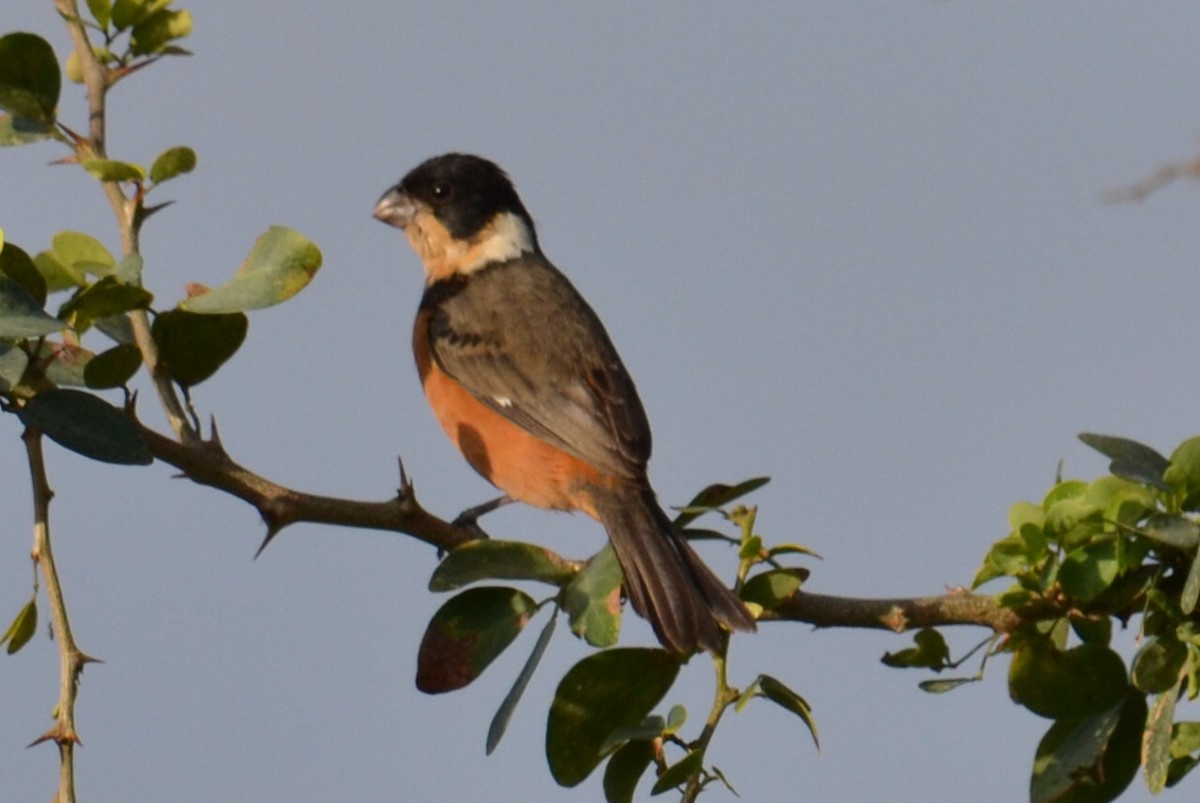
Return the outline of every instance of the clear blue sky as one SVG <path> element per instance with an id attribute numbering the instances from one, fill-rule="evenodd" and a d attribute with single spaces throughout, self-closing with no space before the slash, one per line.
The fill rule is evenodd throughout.
<path id="1" fill-rule="evenodd" d="M 370 218 L 381 191 L 424 157 L 456 148 L 486 154 L 507 167 L 539 225 L 542 245 L 598 309 L 636 379 L 655 431 L 652 477 L 664 503 L 681 504 L 704 484 L 769 473 L 774 482 L 756 496 L 763 535 L 816 548 L 811 590 L 862 596 L 923 595 L 970 582 L 989 543 L 1005 534 L 1008 505 L 1044 493 L 1061 458 L 1069 476 L 1096 477 L 1105 463 L 1074 439 L 1083 430 L 1125 434 L 1166 450 L 1200 430 L 1195 363 L 1196 187 L 1179 183 L 1136 205 L 1104 205 L 1103 193 L 1196 150 L 1200 6 L 1125 4 L 864 3 L 614 6 L 354 3 L 339 7 L 215 0 L 195 6 L 194 58 L 169 60 L 120 85 L 112 95 L 111 155 L 145 163 L 168 145 L 193 145 L 200 167 L 164 191 L 179 202 L 146 225 L 146 279 L 165 307 L 192 281 L 220 284 L 270 224 L 292 225 L 320 244 L 326 263 L 312 286 L 289 304 L 255 314 L 243 352 L 193 395 L 201 415 L 216 414 L 231 454 L 272 479 L 310 491 L 372 499 L 390 495 L 401 454 L 427 507 L 448 517 L 492 492 L 457 456 L 425 408 L 407 345 L 421 269 L 399 234 Z M 86 670 L 79 707 L 81 798 L 94 801 L 598 800 L 598 776 L 574 792 L 555 787 L 543 760 L 544 719 L 556 679 L 585 652 L 561 631 L 496 755 L 484 757 L 486 724 L 532 645 L 532 631 L 467 691 L 433 699 L 414 690 L 415 652 L 426 621 L 442 600 L 424 590 L 434 551 L 403 536 L 297 525 L 252 562 L 263 529 L 252 510 L 166 470 L 108 468 L 50 447 L 56 547 L 80 646 L 107 662 Z M 1004 803 L 1025 798 L 1034 747 L 1047 724 L 1008 701 L 1005 658 L 992 663 L 987 682 L 937 698 L 916 690 L 921 674 L 884 669 L 877 659 L 909 638 L 771 624 L 733 648 L 734 683 L 769 671 L 808 697 L 823 733 L 818 755 L 797 720 L 763 703 L 724 724 L 710 754 L 746 800 L 965 800 Z M 76 168 L 45 165 L 62 152 L 46 144 L 0 152 L 0 223 L 10 240 L 36 252 L 60 229 L 88 230 L 118 248 L 99 187 Z M 23 747 L 47 727 L 58 683 L 55 646 L 42 636 L 14 658 L 0 657 L 0 776 L 8 800 L 46 800 L 55 784 L 54 749 Z M 8 514 L 0 561 L 0 615 L 11 616 L 29 595 L 29 497 L 16 419 L 0 417 L 0 505 Z M 493 535 L 540 541 L 578 558 L 597 550 L 604 535 L 590 520 L 510 508 L 487 520 Z M 66 37 L 49 1 L 21 0 L 0 11 L 0 30 L 36 30 L 66 53 Z M 672 698 L 702 717 L 712 679 L 701 659 Z M 83 128 L 82 90 L 66 87 L 63 118 Z M 649 628 L 626 620 L 628 643 L 650 643 Z M 984 634 L 962 631 L 951 638 L 960 651 Z M 717 548 L 704 555 L 725 572 L 732 560 Z M 150 423 L 162 423 L 147 394 L 141 407 Z M 1149 799 L 1139 778 L 1126 800 Z"/>

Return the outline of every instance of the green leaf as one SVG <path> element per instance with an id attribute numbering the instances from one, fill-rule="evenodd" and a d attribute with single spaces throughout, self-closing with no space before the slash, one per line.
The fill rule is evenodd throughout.
<path id="1" fill-rule="evenodd" d="M 789 568 L 774 569 L 754 575 L 746 581 L 739 594 L 743 600 L 757 604 L 768 610 L 774 609 L 791 600 L 811 573 L 804 567 L 787 567 Z"/>
<path id="2" fill-rule="evenodd" d="M 55 121 L 57 104 L 61 88 L 61 76 L 57 60 L 52 47 L 47 41 L 31 33 L 17 32 L 0 37 L 0 106 L 15 116 L 48 125 Z"/>
<path id="3" fill-rule="evenodd" d="M 140 181 L 146 178 L 146 170 L 140 165 L 132 163 L 109 159 L 91 158 L 93 159 L 81 159 L 80 164 L 85 170 L 99 180 L 106 182 L 133 181 Z"/>
<path id="4" fill-rule="evenodd" d="M 181 302 L 179 307 L 188 311 L 202 313 L 220 313 L 237 312 L 271 306 L 291 298 L 309 283 L 321 265 L 322 259 L 319 249 L 309 240 L 293 230 L 275 225 L 258 239 L 246 261 L 232 280 L 224 285 Z"/>
<path id="5" fill-rule="evenodd" d="M 142 364 L 142 356 L 138 346 L 131 344 L 120 344 L 96 355 L 84 366 L 84 379 L 87 387 L 93 389 L 108 389 L 122 387 L 136 374 Z"/>
<path id="6" fill-rule="evenodd" d="M 13 338 L 18 339 L 42 337 L 65 328 L 63 323 L 44 312 L 40 306 L 21 284 L 5 276 L 0 276 L 0 338 Z"/>
<path id="7" fill-rule="evenodd" d="M 51 251 L 42 251 L 33 258 L 35 266 L 43 277 L 49 292 L 75 287 L 80 287 L 87 284 L 87 278 L 83 271 L 72 266 L 64 263 Z"/>
<path id="8" fill-rule="evenodd" d="M 506 731 L 512 715 L 549 644 L 557 622 L 557 615 L 553 615 L 547 622 L 539 636 L 534 648 L 513 685 L 494 716 L 488 731 L 486 745 L 486 754 L 489 755 L 495 750 Z"/>
<path id="9" fill-rule="evenodd" d="M 1170 748 L 1172 743 L 1172 731 L 1177 695 L 1173 689 L 1158 696 L 1147 717 L 1143 743 L 1143 755 L 1142 760 L 1147 786 L 1152 794 L 1157 794 L 1167 786 L 1169 768 L 1171 760 Z"/>
<path id="10" fill-rule="evenodd" d="M 429 590 L 436 592 L 453 590 L 483 580 L 530 580 L 561 586 L 571 579 L 577 571 L 574 565 L 551 550 L 526 543 L 496 540 L 474 540 L 466 543 L 450 552 L 435 569 L 429 583 Z"/>
<path id="11" fill-rule="evenodd" d="M 7 654 L 12 655 L 19 651 L 24 645 L 28 643 L 36 631 L 37 623 L 37 616 L 36 597 L 33 597 L 20 611 L 0 640 L 0 644 L 7 642 Z"/>
<path id="12" fill-rule="evenodd" d="M 51 124 L 37 122 L 24 117 L 9 115 L 0 115 L 0 147 L 7 147 L 24 145 L 49 139 L 61 139 L 62 137 Z"/>
<path id="13" fill-rule="evenodd" d="M 1136 775 L 1142 731 L 1146 720 L 1147 708 L 1144 695 L 1131 689 L 1121 701 L 1109 709 L 1090 717 L 1060 720 L 1050 727 L 1037 748 L 1031 781 L 1030 794 L 1031 803 L 1106 803 L 1119 797 Z"/>
<path id="14" fill-rule="evenodd" d="M 573 666 L 558 685 L 549 715 L 546 738 L 546 753 L 551 772 L 557 783 L 570 787 L 581 783 L 603 759 L 601 748 L 610 733 L 618 728 L 632 726 L 641 721 L 662 698 L 674 682 L 680 667 L 679 662 L 666 650 L 646 648 L 614 648 L 589 655 Z"/>
<path id="15" fill-rule="evenodd" d="M 887 666 L 899 668 L 930 668 L 939 670 L 948 666 L 950 655 L 949 648 L 940 632 L 932 628 L 926 628 L 917 632 L 914 637 L 915 646 L 892 653 L 886 653 L 881 660 Z"/>
<path id="16" fill-rule="evenodd" d="M 26 426 L 40 431 L 63 447 L 95 460 L 116 464 L 147 465 L 153 462 L 153 457 L 138 425 L 129 415 L 96 396 L 82 391 L 54 388 L 39 394 L 18 410 L 18 415 Z"/>
<path id="17" fill-rule="evenodd" d="M 152 294 L 140 287 L 121 283 L 115 276 L 106 276 L 78 292 L 60 308 L 58 318 L 67 322 L 78 332 L 85 332 L 97 318 L 107 317 L 138 309 L 146 309 L 153 299 Z"/>
<path id="18" fill-rule="evenodd" d="M 74 231 L 61 231 L 52 238 L 52 250 L 55 257 L 64 264 L 72 266 L 81 272 L 91 273 L 98 276 L 104 276 L 113 272 L 117 263 L 114 257 L 100 241 L 85 233 Z"/>
<path id="19" fill-rule="evenodd" d="M 649 715 L 635 726 L 617 728 L 608 735 L 600 749 L 601 754 L 607 754 L 625 743 L 633 741 L 651 741 L 664 735 L 668 727 L 665 718 L 659 715 Z"/>
<path id="20" fill-rule="evenodd" d="M 667 768 L 658 779 L 651 790 L 651 796 L 656 796 L 686 783 L 702 769 L 704 753 L 700 751 L 691 751 L 676 763 Z"/>
<path id="21" fill-rule="evenodd" d="M 112 4 L 111 0 L 87 0 L 88 8 L 97 24 L 103 29 L 108 27 L 112 19 Z"/>
<path id="22" fill-rule="evenodd" d="M 707 487 L 697 494 L 676 517 L 674 521 L 676 528 L 682 528 L 708 510 L 718 508 L 763 486 L 770 481 L 770 477 L 758 477 L 744 481 L 733 486 L 722 484 L 714 484 Z"/>
<path id="23" fill-rule="evenodd" d="M 184 387 L 192 387 L 212 376 L 223 364 L 235 354 L 244 341 L 248 330 L 248 317 L 242 313 L 207 315 L 176 309 L 157 314 L 152 327 L 152 336 L 159 348 L 161 360 L 175 381 Z"/>
<path id="24" fill-rule="evenodd" d="M 1082 433 L 1078 437 L 1083 442 L 1111 459 L 1110 470 L 1113 475 L 1135 482 L 1155 487 L 1161 490 L 1170 490 L 1169 486 L 1164 482 L 1163 475 L 1168 466 L 1168 460 L 1151 447 L 1129 439 L 1092 433 Z"/>
<path id="25" fill-rule="evenodd" d="M 169 149 L 160 154 L 155 160 L 150 169 L 150 179 L 156 184 L 161 183 L 183 174 L 189 173 L 195 168 L 197 161 L 196 153 L 192 148 L 185 146 L 178 146 Z"/>
<path id="26" fill-rule="evenodd" d="M 419 649 L 416 683 L 418 689 L 429 694 L 443 693 L 461 688 L 474 681 L 523 629 L 537 608 L 536 602 L 528 595 L 514 588 L 487 586 L 467 590 L 451 598 L 435 613 L 427 628 Z"/>
<path id="27" fill-rule="evenodd" d="M 112 22 L 118 31 L 130 28 L 145 19 L 152 14 L 171 4 L 172 0 L 115 0 L 111 13 Z"/>
<path id="28" fill-rule="evenodd" d="M 12 242 L 7 242 L 0 249 L 0 275 L 6 276 L 19 284 L 28 293 L 39 308 L 44 306 L 47 294 L 47 289 L 45 280 L 28 254 Z"/>
<path id="29" fill-rule="evenodd" d="M 654 757 L 654 748 L 649 741 L 630 741 L 615 752 L 607 762 L 603 780 L 603 786 L 606 803 L 632 803 L 637 784 Z"/>
<path id="30" fill-rule="evenodd" d="M 811 707 L 806 700 L 780 681 L 769 675 L 759 675 L 759 687 L 763 696 L 799 717 L 809 730 L 816 747 L 820 748 L 817 728 Z"/>
<path id="31" fill-rule="evenodd" d="M 189 11 L 162 9 L 144 18 L 133 27 L 130 40 L 131 52 L 137 55 L 146 55 L 162 52 L 171 40 L 183 38 L 191 34 L 193 23 Z"/>
<path id="32" fill-rule="evenodd" d="M 1200 435 L 1186 440 L 1176 448 L 1171 457 L 1169 466 L 1162 475 L 1168 485 L 1184 490 L 1190 494 L 1200 490 Z"/>
<path id="33" fill-rule="evenodd" d="M 1183 615 L 1191 615 L 1196 608 L 1197 602 L 1200 597 L 1200 550 L 1193 557 L 1185 584 L 1180 597 L 1180 607 Z"/>
<path id="34" fill-rule="evenodd" d="M 1187 646 L 1172 636 L 1149 636 L 1133 659 L 1131 666 L 1131 679 L 1134 686 L 1146 693 L 1164 693 L 1175 688 L 1180 682 L 1182 668 L 1188 656 Z"/>
<path id="35" fill-rule="evenodd" d="M 613 547 L 609 544 L 588 561 L 587 565 L 564 587 L 561 604 L 568 613 L 571 631 L 586 640 L 591 646 L 610 647 L 618 641 L 622 614 L 620 589 L 623 575 Z"/>
<path id="36" fill-rule="evenodd" d="M 9 391 L 21 382 L 28 363 L 28 356 L 23 350 L 15 346 L 0 341 L 0 391 Z"/>
<path id="37" fill-rule="evenodd" d="M 1083 644 L 1066 651 L 1059 650 L 1048 637 L 1037 635 L 1020 637 L 1010 665 L 1009 688 L 1012 699 L 1040 716 L 1055 719 L 1071 719 L 1094 715 L 1108 709 L 1125 694 L 1129 687 L 1124 663 L 1120 656 L 1107 647 L 1099 644 Z"/>
<path id="38" fill-rule="evenodd" d="M 1116 543 L 1112 541 L 1105 541 L 1074 550 L 1067 555 L 1060 568 L 1058 578 L 1065 594 L 1073 600 L 1086 601 L 1093 599 L 1110 585 L 1116 578 L 1119 569 L 1116 553 Z"/>

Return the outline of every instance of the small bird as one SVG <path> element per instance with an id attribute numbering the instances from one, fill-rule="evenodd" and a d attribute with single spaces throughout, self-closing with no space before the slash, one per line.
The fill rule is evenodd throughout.
<path id="1" fill-rule="evenodd" d="M 541 508 L 584 512 L 604 525 L 623 571 L 628 599 L 668 650 L 681 655 L 721 647 L 720 625 L 751 632 L 756 624 L 741 600 L 706 567 L 658 504 L 647 475 L 652 433 L 633 382 L 598 317 L 570 282 L 541 252 L 533 221 L 505 172 L 491 160 L 453 152 L 424 161 L 384 194 L 375 207 L 374 217 L 402 230 L 425 267 L 426 283 L 413 329 L 413 348 L 423 389 L 438 421 L 472 467 L 510 498 Z"/>

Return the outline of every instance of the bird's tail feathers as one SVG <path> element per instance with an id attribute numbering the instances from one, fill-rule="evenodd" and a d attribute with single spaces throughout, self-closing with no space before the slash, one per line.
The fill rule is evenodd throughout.
<path id="1" fill-rule="evenodd" d="M 737 630 L 755 631 L 755 622 L 742 602 L 704 563 L 674 526 L 647 487 L 623 486 L 606 492 L 596 500 L 597 513 L 608 532 L 624 574 L 627 595 L 635 611 L 648 620 L 660 641 L 673 652 L 686 655 L 700 649 L 714 651 L 720 648 L 722 636 L 718 623 Z"/>

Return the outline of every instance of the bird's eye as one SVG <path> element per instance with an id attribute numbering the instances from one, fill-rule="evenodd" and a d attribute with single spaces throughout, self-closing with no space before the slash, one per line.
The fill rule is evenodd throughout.
<path id="1" fill-rule="evenodd" d="M 452 189 L 449 184 L 438 183 L 433 185 L 431 191 L 433 199 L 440 201 L 448 200 L 452 194 Z"/>

